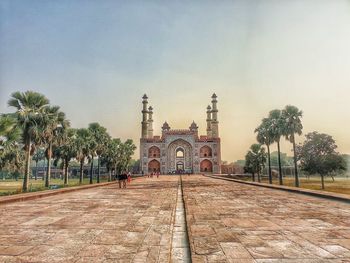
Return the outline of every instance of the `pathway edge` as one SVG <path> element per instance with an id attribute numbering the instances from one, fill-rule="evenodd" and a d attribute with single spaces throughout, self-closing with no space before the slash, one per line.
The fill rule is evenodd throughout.
<path id="1" fill-rule="evenodd" d="M 61 194 L 75 191 L 88 189 L 103 186 L 114 184 L 117 182 L 115 181 L 111 181 L 113 182 L 98 183 L 87 185 L 69 187 L 57 189 L 47 190 L 34 192 L 17 194 L 8 196 L 0 197 L 0 205 L 14 202 L 18 202 L 23 201 L 36 199 L 49 196 Z"/>
<path id="2" fill-rule="evenodd" d="M 284 191 L 290 192 L 307 195 L 314 196 L 326 199 L 345 202 L 350 204 L 350 196 L 349 196 L 345 194 L 340 194 L 328 192 L 323 192 L 321 191 L 308 189 L 292 187 L 287 186 L 273 185 L 262 183 L 250 182 L 237 179 L 229 178 L 222 177 L 218 175 L 207 175 L 203 174 L 203 176 L 209 177 L 211 178 L 229 181 L 235 182 L 243 184 L 252 185 L 267 188 Z"/>

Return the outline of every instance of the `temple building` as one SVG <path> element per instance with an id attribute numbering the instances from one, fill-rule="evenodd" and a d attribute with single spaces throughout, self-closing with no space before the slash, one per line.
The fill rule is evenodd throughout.
<path id="1" fill-rule="evenodd" d="M 146 94 L 143 96 L 142 101 L 143 106 L 142 113 L 140 148 L 140 164 L 142 173 L 159 172 L 163 174 L 178 173 L 220 173 L 221 161 L 221 149 L 219 133 L 218 120 L 217 97 L 215 93 L 212 96 L 211 105 L 208 105 L 206 112 L 207 120 L 206 135 L 198 135 L 198 125 L 193 121 L 188 129 L 171 129 L 170 125 L 166 122 L 163 123 L 161 135 L 154 135 L 153 126 L 153 109 L 150 105 L 148 108 L 148 98 Z"/>

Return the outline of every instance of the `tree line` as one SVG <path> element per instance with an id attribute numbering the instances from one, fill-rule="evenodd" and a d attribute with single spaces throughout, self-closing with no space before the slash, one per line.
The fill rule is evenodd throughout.
<path id="1" fill-rule="evenodd" d="M 61 111 L 59 106 L 50 105 L 49 99 L 42 94 L 33 91 L 13 92 L 8 102 L 8 106 L 14 108 L 15 112 L 0 115 L 0 171 L 7 170 L 19 172 L 24 174 L 22 191 L 28 191 L 32 158 L 37 162 L 38 155 L 43 154 L 47 160 L 47 169 L 45 179 L 45 188 L 50 186 L 52 160 L 59 162 L 64 166 L 64 184 L 68 185 L 68 169 L 71 160 L 76 159 L 80 164 L 79 182 L 83 183 L 83 166 L 87 161 L 90 165 L 90 170 L 89 183 L 93 184 L 93 179 L 94 159 L 97 159 L 97 183 L 100 183 L 100 167 L 105 166 L 109 173 L 109 180 L 112 180 L 112 173 L 119 173 L 123 170 L 126 170 L 136 149 L 136 147 L 131 139 L 122 142 L 119 138 L 112 138 L 108 133 L 106 128 L 97 123 L 90 123 L 87 128 L 74 129 L 70 127 L 70 122 L 66 117 L 65 113 Z"/>
<path id="2" fill-rule="evenodd" d="M 291 143 L 293 148 L 294 178 L 296 187 L 300 187 L 298 168 L 309 174 L 318 174 L 321 176 L 322 188 L 324 188 L 324 176 L 347 170 L 347 165 L 345 159 L 336 151 L 337 147 L 334 139 L 329 135 L 323 133 L 313 132 L 306 134 L 306 140 L 302 143 L 296 146 L 295 137 L 302 134 L 303 125 L 301 119 L 303 115 L 302 111 L 296 107 L 288 104 L 283 110 L 276 109 L 269 112 L 268 116 L 262 119 L 261 123 L 255 130 L 257 142 L 251 146 L 245 157 L 245 171 L 252 174 L 253 181 L 255 181 L 255 175 L 259 176 L 257 181 L 261 182 L 261 174 L 267 162 L 269 183 L 272 184 L 271 156 L 270 147 L 273 143 L 277 143 L 278 174 L 279 184 L 283 186 L 283 175 L 282 171 L 280 141 L 283 137 Z"/>

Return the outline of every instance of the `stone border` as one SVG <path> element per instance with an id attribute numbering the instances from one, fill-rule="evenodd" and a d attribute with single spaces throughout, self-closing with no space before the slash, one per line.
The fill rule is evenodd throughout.
<path id="1" fill-rule="evenodd" d="M 14 202 L 30 200 L 49 196 L 65 193 L 81 190 L 93 188 L 103 186 L 114 184 L 118 181 L 111 181 L 113 182 L 97 183 L 79 186 L 75 186 L 56 189 L 33 192 L 17 194 L 1 197 L 0 198 L 0 205 L 9 203 Z"/>
<path id="2" fill-rule="evenodd" d="M 350 195 L 342 194 L 335 193 L 309 189 L 277 185 L 269 185 L 271 184 L 253 182 L 245 181 L 237 179 L 230 178 L 226 178 L 219 175 L 202 175 L 211 178 L 224 180 L 229 181 L 231 181 L 244 184 L 251 185 L 268 188 L 278 190 L 286 191 L 301 194 L 307 195 L 314 196 L 331 200 L 346 202 L 346 203 L 350 203 Z"/>

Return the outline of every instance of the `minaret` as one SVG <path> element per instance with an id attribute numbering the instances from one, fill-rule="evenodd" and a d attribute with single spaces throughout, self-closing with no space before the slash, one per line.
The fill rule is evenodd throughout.
<path id="1" fill-rule="evenodd" d="M 143 105 L 142 116 L 142 131 L 141 138 L 147 138 L 148 132 L 148 122 L 147 118 L 148 110 L 147 111 L 148 98 L 146 94 L 144 94 L 143 98 L 142 96 L 143 102 L 142 100 Z"/>
<path id="2" fill-rule="evenodd" d="M 211 125 L 212 131 L 212 136 L 213 138 L 217 138 L 219 137 L 218 122 L 219 124 L 217 117 L 218 110 L 217 107 L 217 95 L 214 93 L 212 96 L 212 111 L 211 109 L 212 117 Z"/>
<path id="3" fill-rule="evenodd" d="M 152 117 L 153 113 L 153 109 L 151 105 L 148 109 L 148 138 L 153 138 L 153 119 Z"/>
<path id="4" fill-rule="evenodd" d="M 212 106 L 208 105 L 207 110 L 207 120 L 206 118 L 207 126 L 207 136 L 208 138 L 212 137 L 212 133 L 211 120 L 212 122 L 211 115 L 211 107 Z"/>

